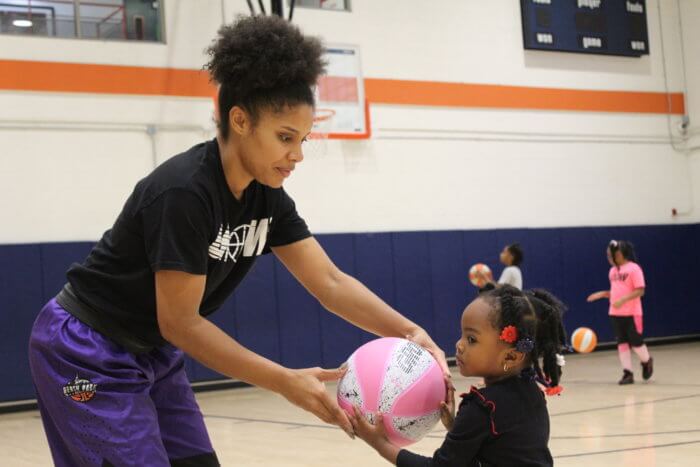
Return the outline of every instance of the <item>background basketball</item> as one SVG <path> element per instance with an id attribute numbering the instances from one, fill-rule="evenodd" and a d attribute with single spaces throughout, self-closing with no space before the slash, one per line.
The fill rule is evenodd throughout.
<path id="1" fill-rule="evenodd" d="M 571 340 L 572 347 L 579 353 L 588 353 L 594 350 L 597 345 L 597 337 L 595 333 L 592 329 L 585 327 L 578 328 L 572 333 Z"/>
<path id="2" fill-rule="evenodd" d="M 393 338 L 380 338 L 367 343 L 358 348 L 347 360 L 348 370 L 338 384 L 337 398 L 340 406 L 348 413 L 352 413 L 352 406 L 358 406 L 370 421 L 374 422 L 374 413 L 379 412 L 383 414 L 385 428 L 390 441 L 398 446 L 405 446 L 421 439 L 429 432 L 440 419 L 440 404 L 446 396 L 444 379 L 440 368 L 434 358 L 423 348 L 405 339 Z"/>
<path id="3" fill-rule="evenodd" d="M 469 279 L 472 284 L 477 287 L 483 287 L 488 281 L 479 278 L 477 274 L 479 272 L 485 274 L 488 278 L 492 278 L 492 273 L 490 269 L 486 264 L 480 263 L 476 263 L 470 268 L 469 273 Z"/>

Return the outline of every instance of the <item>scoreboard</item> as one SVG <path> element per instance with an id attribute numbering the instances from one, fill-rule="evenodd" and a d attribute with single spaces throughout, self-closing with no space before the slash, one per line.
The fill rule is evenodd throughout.
<path id="1" fill-rule="evenodd" d="M 562 51 L 569 52 L 637 57 L 649 54 L 649 48 L 646 17 L 646 0 L 521 0 L 522 28 L 525 49 Z"/>

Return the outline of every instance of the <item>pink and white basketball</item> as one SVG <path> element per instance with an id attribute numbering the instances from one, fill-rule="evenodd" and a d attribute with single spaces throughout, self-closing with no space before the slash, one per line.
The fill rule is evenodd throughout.
<path id="1" fill-rule="evenodd" d="M 446 389 L 442 371 L 433 356 L 420 346 L 404 339 L 396 338 L 381 338 L 369 342 L 358 348 L 347 360 L 348 370 L 338 384 L 337 397 L 339 405 L 351 415 L 353 406 L 358 406 L 369 421 L 374 424 L 374 414 L 378 412 L 382 413 L 386 432 L 390 441 L 398 446 L 405 446 L 416 442 L 425 436 L 440 419 L 440 403 L 446 398 Z"/>
<path id="2" fill-rule="evenodd" d="M 592 329 L 585 327 L 579 327 L 572 333 L 571 340 L 572 347 L 579 353 L 588 353 L 593 351 L 597 345 L 597 337 L 595 333 Z"/>
<path id="3" fill-rule="evenodd" d="M 471 283 L 475 286 L 481 288 L 488 282 L 477 274 L 480 273 L 489 278 L 492 278 L 492 273 L 489 267 L 485 264 L 481 263 L 477 263 L 472 266 L 469 271 L 469 279 Z"/>

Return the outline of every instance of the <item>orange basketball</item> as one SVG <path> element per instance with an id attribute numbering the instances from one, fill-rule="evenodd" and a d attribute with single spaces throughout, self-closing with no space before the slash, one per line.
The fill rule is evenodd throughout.
<path id="1" fill-rule="evenodd" d="M 490 268 L 485 264 L 481 263 L 477 263 L 472 266 L 469 271 L 469 279 L 472 284 L 480 288 L 486 285 L 487 281 L 480 278 L 477 274 L 480 272 L 487 277 L 491 279 L 492 275 Z"/>
<path id="2" fill-rule="evenodd" d="M 571 340 L 572 347 L 579 353 L 588 353 L 593 351 L 597 345 L 597 337 L 595 333 L 592 329 L 585 327 L 579 327 L 572 333 Z"/>

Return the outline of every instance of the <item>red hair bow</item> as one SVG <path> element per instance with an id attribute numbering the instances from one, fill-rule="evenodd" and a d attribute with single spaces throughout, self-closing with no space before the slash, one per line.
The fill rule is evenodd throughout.
<path id="1" fill-rule="evenodd" d="M 500 335 L 500 339 L 506 342 L 511 344 L 515 343 L 518 339 L 518 334 L 516 326 L 509 325 L 509 326 L 504 327 Z"/>

